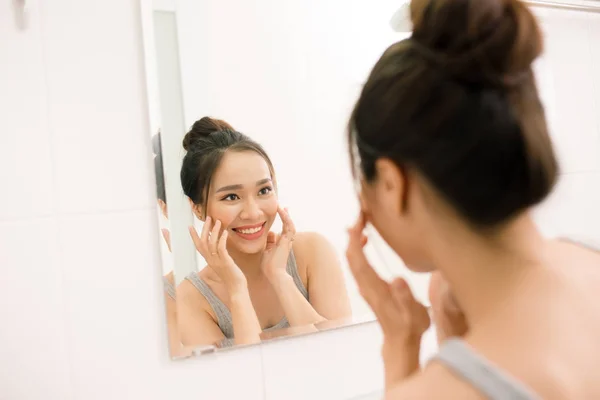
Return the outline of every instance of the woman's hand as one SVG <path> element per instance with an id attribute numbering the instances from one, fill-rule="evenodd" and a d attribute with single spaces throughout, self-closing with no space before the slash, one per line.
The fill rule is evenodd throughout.
<path id="1" fill-rule="evenodd" d="M 433 318 L 436 330 L 439 345 L 448 338 L 453 337 L 462 337 L 467 333 L 468 327 L 465 316 L 458 304 L 448 284 L 439 272 L 434 272 L 431 276 L 429 291 L 429 297 L 431 305 Z"/>
<path id="2" fill-rule="evenodd" d="M 206 217 L 200 237 L 193 226 L 189 226 L 190 234 L 197 250 L 204 258 L 210 267 L 219 277 L 224 283 L 228 290 L 230 295 L 238 288 L 245 288 L 247 284 L 246 277 L 230 256 L 226 247 L 228 234 L 226 229 L 219 236 L 221 228 L 221 223 L 218 219 L 212 228 L 212 218 Z"/>
<path id="3" fill-rule="evenodd" d="M 289 215 L 288 211 L 278 206 L 278 213 L 282 221 L 283 225 L 281 234 L 277 236 L 273 232 L 269 232 L 267 238 L 267 245 L 264 252 L 262 262 L 262 269 L 265 275 L 269 280 L 273 279 L 282 274 L 287 274 L 286 267 L 296 232 L 294 224 Z"/>
<path id="4" fill-rule="evenodd" d="M 385 366 L 386 378 L 386 388 L 401 381 L 419 369 L 419 358 L 421 337 L 430 325 L 430 319 L 426 308 L 415 300 L 408 285 L 404 279 L 398 278 L 389 283 L 382 279 L 378 275 L 370 265 L 363 251 L 363 247 L 366 243 L 366 238 L 362 233 L 366 225 L 366 220 L 362 211 L 354 227 L 349 230 L 349 243 L 346 254 L 351 271 L 357 283 L 361 294 L 374 312 L 383 331 L 384 339 L 382 354 Z"/>

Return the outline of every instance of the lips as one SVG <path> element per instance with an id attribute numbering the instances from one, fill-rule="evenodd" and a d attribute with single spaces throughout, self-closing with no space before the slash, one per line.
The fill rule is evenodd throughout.
<path id="1" fill-rule="evenodd" d="M 236 233 L 236 235 L 246 240 L 255 240 L 261 237 L 265 230 L 264 228 L 267 222 L 263 222 L 263 223 L 232 228 L 232 231 Z"/>

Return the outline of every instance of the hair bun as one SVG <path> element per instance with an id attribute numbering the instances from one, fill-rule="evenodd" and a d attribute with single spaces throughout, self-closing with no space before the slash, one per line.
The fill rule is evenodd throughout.
<path id="1" fill-rule="evenodd" d="M 183 148 L 187 151 L 196 143 L 209 136 L 211 133 L 224 130 L 233 130 L 233 128 L 225 121 L 208 117 L 204 117 L 195 122 L 192 126 L 190 130 L 185 136 L 183 140 Z"/>
<path id="2" fill-rule="evenodd" d="M 511 86 L 530 76 L 532 63 L 543 51 L 543 41 L 541 31 L 535 17 L 528 7 L 521 0 L 411 0 L 411 16 L 413 24 L 413 49 L 422 56 L 437 64 L 447 73 L 460 80 L 483 84 L 498 84 L 504 86 Z"/>

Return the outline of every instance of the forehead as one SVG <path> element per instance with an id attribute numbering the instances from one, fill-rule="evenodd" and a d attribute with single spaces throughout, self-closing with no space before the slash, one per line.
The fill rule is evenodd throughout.
<path id="1" fill-rule="evenodd" d="M 215 172 L 212 181 L 212 186 L 218 187 L 237 184 L 247 185 L 248 184 L 254 186 L 257 181 L 267 178 L 271 178 L 271 173 L 267 163 L 261 155 L 253 151 L 227 151 L 224 155 L 219 166 Z"/>

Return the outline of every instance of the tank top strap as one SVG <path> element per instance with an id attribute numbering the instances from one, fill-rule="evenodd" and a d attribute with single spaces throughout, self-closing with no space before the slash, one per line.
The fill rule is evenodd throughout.
<path id="1" fill-rule="evenodd" d="M 433 357 L 431 361 L 438 361 L 451 371 L 454 375 L 466 382 L 486 396 L 490 400 L 540 400 L 542 399 L 523 384 L 480 355 L 465 342 L 457 338 L 451 338 L 446 341 L 440 349 L 437 355 Z"/>
<path id="2" fill-rule="evenodd" d="M 176 300 L 176 291 L 174 285 L 170 282 L 166 276 L 163 276 L 163 283 L 164 289 L 166 293 L 171 299 Z"/>
<path id="3" fill-rule="evenodd" d="M 299 290 L 306 299 L 309 300 L 309 295 L 307 289 L 303 283 L 298 271 L 296 259 L 293 250 L 292 250 L 289 255 L 286 267 L 287 273 L 293 278 L 294 282 Z"/>
<path id="4" fill-rule="evenodd" d="M 217 318 L 217 322 L 221 330 L 226 338 L 233 338 L 233 326 L 231 313 L 225 304 L 219 299 L 208 285 L 200 278 L 196 272 L 188 274 L 185 279 L 189 281 L 206 299 L 213 310 Z"/>

